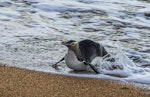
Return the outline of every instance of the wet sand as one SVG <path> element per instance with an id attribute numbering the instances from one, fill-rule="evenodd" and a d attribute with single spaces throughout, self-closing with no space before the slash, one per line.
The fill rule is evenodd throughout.
<path id="1" fill-rule="evenodd" d="M 16 68 L 14 67 L 0 66 L 0 75 L 1 73 L 0 80 L 0 97 L 150 97 L 150 95 L 146 94 L 143 93 L 143 90 L 140 89 L 132 86 L 128 84 L 121 84 L 115 81 L 111 81 L 99 79 L 85 78 L 73 77 L 58 75 L 46 73 L 39 72 L 22 69 Z"/>

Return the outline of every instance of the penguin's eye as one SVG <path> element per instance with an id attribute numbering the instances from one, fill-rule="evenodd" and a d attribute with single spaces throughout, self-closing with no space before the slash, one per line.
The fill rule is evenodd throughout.
<path id="1" fill-rule="evenodd" d="M 76 45 L 76 42 L 72 42 L 71 45 L 74 46 Z"/>

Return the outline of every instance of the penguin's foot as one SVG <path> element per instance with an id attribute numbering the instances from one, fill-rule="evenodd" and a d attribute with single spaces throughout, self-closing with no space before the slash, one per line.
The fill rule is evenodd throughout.
<path id="1" fill-rule="evenodd" d="M 57 68 L 59 66 L 56 64 L 50 65 L 54 68 Z"/>

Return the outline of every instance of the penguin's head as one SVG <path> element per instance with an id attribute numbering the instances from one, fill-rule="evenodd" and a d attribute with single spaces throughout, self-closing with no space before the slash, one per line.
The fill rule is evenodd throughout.
<path id="1" fill-rule="evenodd" d="M 62 45 L 66 45 L 65 46 L 69 48 L 67 49 L 74 50 L 75 50 L 77 46 L 78 42 L 74 40 L 70 40 L 68 41 L 64 41 L 63 40 Z"/>

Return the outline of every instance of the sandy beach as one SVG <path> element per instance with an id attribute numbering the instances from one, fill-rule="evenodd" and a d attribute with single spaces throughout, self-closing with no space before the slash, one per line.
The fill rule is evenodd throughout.
<path id="1" fill-rule="evenodd" d="M 1 73 L 0 80 L 0 97 L 150 97 L 150 95 L 146 94 L 143 93 L 143 90 L 132 86 L 128 84 L 121 84 L 117 82 L 113 81 L 104 80 L 100 79 L 84 78 L 74 77 L 58 75 L 46 73 L 39 72 L 22 69 L 17 68 L 13 67 L 3 66 L 1 64 L 0 69 L 0 75 Z"/>

